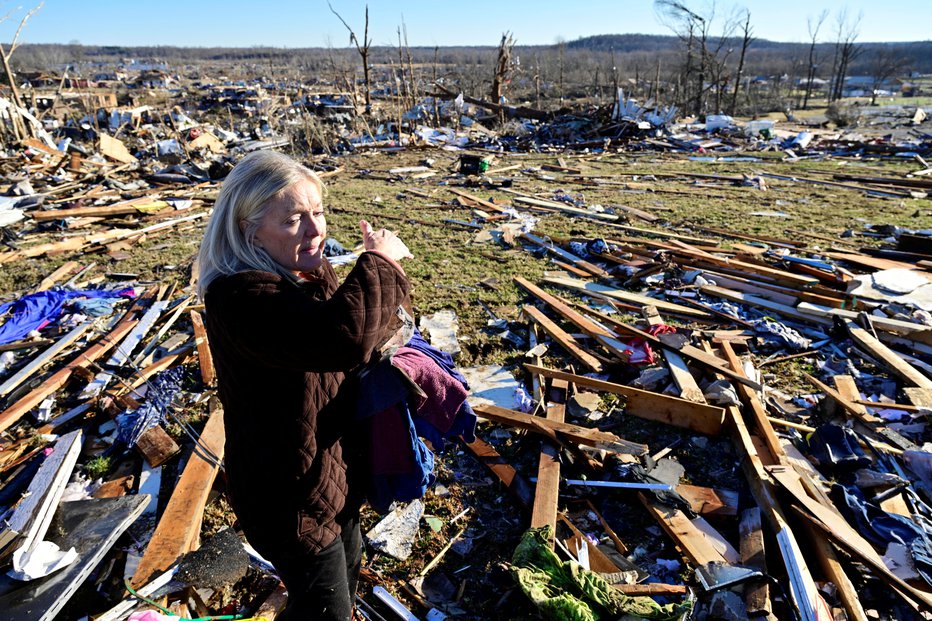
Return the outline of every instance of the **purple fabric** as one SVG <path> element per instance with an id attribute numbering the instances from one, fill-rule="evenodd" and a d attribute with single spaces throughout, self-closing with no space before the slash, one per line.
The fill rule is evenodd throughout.
<path id="1" fill-rule="evenodd" d="M 443 434 L 448 433 L 452 426 L 457 412 L 466 399 L 468 394 L 462 383 L 457 380 L 438 365 L 435 360 L 418 350 L 403 346 L 397 350 L 392 357 L 392 364 L 406 374 L 425 393 L 426 397 L 411 395 L 410 400 L 419 418 L 423 418 Z"/>
<path id="2" fill-rule="evenodd" d="M 465 377 L 456 369 L 455 364 L 450 354 L 435 347 L 426 341 L 416 328 L 413 335 L 405 346 L 420 351 L 435 361 L 443 369 L 462 384 L 465 389 L 469 389 L 468 383 Z"/>
<path id="3" fill-rule="evenodd" d="M 65 302 L 71 299 L 80 297 L 93 298 L 134 297 L 133 288 L 116 291 L 98 290 L 66 291 L 61 289 L 53 289 L 27 295 L 15 301 L 0 305 L 0 317 L 10 312 L 9 316 L 0 328 L 0 344 L 6 344 L 25 338 L 29 333 L 57 320 L 61 313 Z"/>

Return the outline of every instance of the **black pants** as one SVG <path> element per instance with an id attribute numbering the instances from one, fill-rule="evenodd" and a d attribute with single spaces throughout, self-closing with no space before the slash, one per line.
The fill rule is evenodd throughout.
<path id="1" fill-rule="evenodd" d="M 299 559 L 280 560 L 273 563 L 288 592 L 287 606 L 282 614 L 277 617 L 278 621 L 347 621 L 351 619 L 361 561 L 361 538 L 358 516 L 342 526 L 342 535 L 315 555 Z"/>

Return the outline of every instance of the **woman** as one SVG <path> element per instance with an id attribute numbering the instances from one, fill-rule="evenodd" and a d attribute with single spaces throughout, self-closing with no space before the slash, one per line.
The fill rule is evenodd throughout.
<path id="1" fill-rule="evenodd" d="M 281 154 L 263 151 L 250 154 L 237 165 L 224 182 L 200 248 L 198 292 L 206 307 L 206 326 L 218 376 L 226 430 L 225 468 L 229 498 L 248 541 L 275 566 L 290 595 L 285 614 L 289 619 L 349 620 L 360 563 L 359 494 L 353 480 L 354 379 L 348 374 L 369 360 L 397 325 L 397 310 L 409 293 L 409 283 L 397 261 L 412 256 L 397 235 L 360 221 L 365 250 L 341 286 L 323 254 L 326 231 L 321 182 L 313 172 Z"/>

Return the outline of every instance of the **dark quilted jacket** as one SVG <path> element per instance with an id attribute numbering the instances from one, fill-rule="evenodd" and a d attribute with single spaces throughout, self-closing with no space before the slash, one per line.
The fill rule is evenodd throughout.
<path id="1" fill-rule="evenodd" d="M 354 413 L 353 380 L 345 379 L 345 374 L 367 361 L 395 325 L 397 308 L 407 296 L 410 285 L 394 263 L 375 253 L 363 253 L 341 286 L 328 263 L 300 286 L 269 272 L 251 271 L 221 277 L 210 284 L 205 298 L 207 331 L 218 377 L 226 431 L 225 464 L 229 498 L 249 542 L 270 560 L 315 553 L 338 537 L 341 511 L 358 511 L 359 499 L 350 494 L 347 473 L 348 452 L 354 450 L 344 432 L 352 429 Z"/>

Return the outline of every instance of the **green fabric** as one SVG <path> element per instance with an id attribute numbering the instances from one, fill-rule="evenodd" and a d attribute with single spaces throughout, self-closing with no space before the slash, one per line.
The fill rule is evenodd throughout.
<path id="1" fill-rule="evenodd" d="M 546 618 L 556 621 L 598 621 L 606 617 L 613 618 L 625 614 L 646 619 L 665 621 L 678 619 L 689 607 L 689 603 L 660 605 L 649 597 L 629 597 L 620 592 L 596 573 L 585 569 L 575 561 L 561 561 L 549 546 L 549 542 L 552 538 L 552 529 L 548 526 L 526 530 L 512 558 L 512 572 L 520 587 Z"/>

